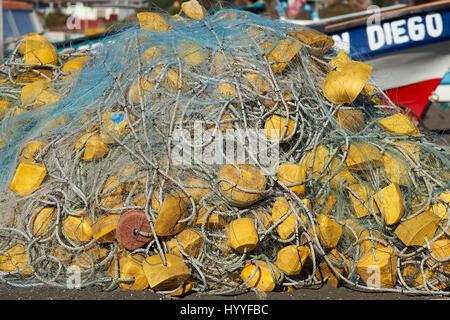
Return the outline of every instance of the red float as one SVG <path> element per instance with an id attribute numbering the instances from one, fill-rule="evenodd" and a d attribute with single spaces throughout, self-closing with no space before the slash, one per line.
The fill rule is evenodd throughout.
<path id="1" fill-rule="evenodd" d="M 129 210 L 122 215 L 119 220 L 117 225 L 116 232 L 116 237 L 120 244 L 124 246 L 128 250 L 134 250 L 139 248 L 143 246 L 149 242 L 153 237 L 144 236 L 140 233 L 151 233 L 151 227 L 149 222 L 143 210 Z"/>

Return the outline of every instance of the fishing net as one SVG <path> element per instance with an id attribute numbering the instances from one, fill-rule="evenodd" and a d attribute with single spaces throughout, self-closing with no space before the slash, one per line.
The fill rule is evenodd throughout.
<path id="1" fill-rule="evenodd" d="M 344 286 L 363 290 L 448 295 L 450 242 L 448 231 L 449 182 L 448 147 L 437 142 L 400 111 L 370 79 L 371 68 L 335 49 L 331 38 L 307 28 L 236 10 L 221 10 L 211 15 L 192 0 L 181 15 L 168 16 L 163 13 L 140 13 L 140 24 L 111 36 L 102 45 L 89 50 L 66 50 L 57 54 L 36 36 L 23 39 L 1 69 L 0 93 L 2 101 L 1 130 L 1 204 L 0 271 L 2 282 L 13 286 L 98 287 L 109 290 L 119 287 L 135 290 L 149 290 L 174 296 L 195 292 L 210 294 L 235 294 L 251 289 L 259 291 L 281 291 L 321 285 Z"/>

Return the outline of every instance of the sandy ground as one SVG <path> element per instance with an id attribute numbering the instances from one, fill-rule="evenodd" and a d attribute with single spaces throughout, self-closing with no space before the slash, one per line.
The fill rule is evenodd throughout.
<path id="1" fill-rule="evenodd" d="M 290 301 L 303 300 L 315 301 L 320 300 L 387 300 L 391 301 L 400 300 L 450 300 L 450 298 L 431 296 L 411 296 L 403 294 L 393 293 L 384 293 L 362 292 L 343 287 L 336 288 L 325 286 L 316 289 L 310 288 L 300 289 L 289 292 L 272 292 L 263 297 L 251 292 L 235 296 L 218 296 L 202 294 L 191 294 L 183 298 L 182 301 L 198 301 L 211 300 L 236 301 L 255 300 L 261 303 L 266 300 Z M 0 287 L 0 300 L 109 300 L 167 300 L 167 298 L 153 293 L 149 291 L 141 292 L 137 292 L 119 289 L 109 292 L 103 292 L 98 289 L 71 290 L 67 289 L 45 288 L 35 288 L 31 289 L 6 287 L 4 285 Z M 431 130 L 439 130 L 450 129 L 450 109 L 445 109 L 436 104 L 429 107 L 424 119 L 424 124 Z M 437 137 L 444 143 L 450 143 L 450 133 Z"/>
<path id="2" fill-rule="evenodd" d="M 450 108 L 444 108 L 435 103 L 430 105 L 424 114 L 424 118 L 423 120 L 424 124 L 428 129 L 432 130 L 437 133 L 442 129 L 440 136 L 437 138 L 443 143 L 450 144 Z M 441 133 L 446 132 L 443 134 Z"/>
<path id="3" fill-rule="evenodd" d="M 324 286 L 319 288 L 304 288 L 289 292 L 271 292 L 264 296 L 258 295 L 251 291 L 240 295 L 228 296 L 201 294 L 193 293 L 182 298 L 174 298 L 171 300 L 196 301 L 219 300 L 236 301 L 247 301 L 252 300 L 262 303 L 266 300 L 270 301 L 279 300 L 425 300 L 450 300 L 450 298 L 439 296 L 415 296 L 396 293 L 363 292 L 344 287 L 335 288 L 328 286 Z M 12 288 L 0 287 L 0 299 L 3 300 L 107 300 L 168 300 L 171 298 L 147 291 L 132 291 L 119 288 L 107 293 L 96 288 L 79 290 L 48 288 Z"/>

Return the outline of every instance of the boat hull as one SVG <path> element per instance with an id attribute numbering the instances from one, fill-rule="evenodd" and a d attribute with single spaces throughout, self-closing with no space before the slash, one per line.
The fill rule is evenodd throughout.
<path id="1" fill-rule="evenodd" d="M 367 59 L 365 62 L 373 67 L 372 79 L 387 95 L 391 100 L 400 105 L 405 106 L 418 116 L 422 116 L 428 104 L 431 97 L 438 87 L 447 71 L 446 66 L 450 66 L 450 40 L 428 45 L 401 50 L 384 54 Z M 450 94 L 450 92 L 445 93 L 445 87 L 441 87 L 440 100 Z"/>
<path id="2" fill-rule="evenodd" d="M 448 71 L 437 88 L 433 94 L 433 99 L 438 102 L 441 103 L 449 103 L 450 101 L 450 66 Z"/>
<path id="3" fill-rule="evenodd" d="M 311 24 L 307 25 L 334 37 L 336 49 L 341 49 L 347 52 L 353 59 L 363 61 L 374 67 L 372 77 L 376 85 L 382 89 L 398 105 L 406 106 L 418 117 L 422 116 L 428 104 L 430 98 L 437 88 L 450 66 L 450 1 L 446 0 L 419 6 L 370 13 L 362 17 L 359 13 L 355 18 L 349 17 L 345 19 L 337 17 L 335 22 L 329 20 L 324 24 Z M 441 86 L 440 90 L 447 90 L 449 86 Z M 446 96 L 447 92 L 440 95 Z"/>

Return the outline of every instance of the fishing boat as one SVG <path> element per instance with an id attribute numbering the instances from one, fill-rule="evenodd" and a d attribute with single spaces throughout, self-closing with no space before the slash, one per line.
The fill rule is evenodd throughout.
<path id="1" fill-rule="evenodd" d="M 38 17 L 31 4 L 20 1 L 10 1 L 2 0 L 2 7 L 0 11 L 2 24 L 2 42 L 2 47 L 7 51 L 14 47 L 15 43 L 22 38 L 25 34 L 32 33 L 41 33 L 44 29 Z"/>
<path id="2" fill-rule="evenodd" d="M 444 0 L 421 5 L 409 7 L 402 5 L 397 5 L 383 8 L 371 7 L 365 11 L 324 19 L 317 18 L 310 20 L 298 20 L 286 19 L 283 13 L 284 7 L 278 10 L 280 17 L 288 22 L 304 25 L 318 30 L 333 37 L 336 47 L 345 51 L 354 59 L 366 62 L 374 67 L 372 77 L 375 82 L 395 103 L 409 111 L 418 118 L 422 117 L 429 103 L 432 96 L 440 102 L 448 102 L 450 98 L 450 75 L 445 76 L 450 66 L 450 0 Z M 54 43 L 61 50 L 69 47 L 74 49 L 91 48 L 113 38 L 118 31 L 109 30 L 103 33 Z M 264 1 L 257 1 L 254 5 L 248 8 L 238 8 L 243 10 L 252 11 L 256 13 L 265 8 Z"/>
<path id="3" fill-rule="evenodd" d="M 432 98 L 436 101 L 444 105 L 449 106 L 450 102 L 450 67 L 448 71 L 442 80 L 440 84 L 435 91 Z"/>
<path id="4" fill-rule="evenodd" d="M 309 26 L 333 37 L 336 46 L 345 51 L 353 58 L 360 60 L 374 67 L 373 79 L 380 88 L 385 91 L 388 97 L 401 107 L 406 107 L 412 114 L 419 118 L 423 116 L 432 95 L 436 95 L 441 102 L 450 97 L 449 75 L 445 76 L 450 66 L 450 0 L 446 0 L 408 7 L 403 5 L 383 8 L 371 7 L 367 11 L 320 20 L 285 20 L 289 22 Z"/>

